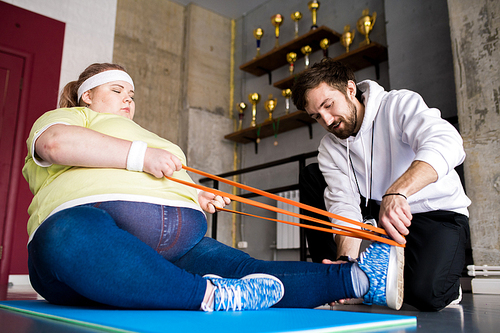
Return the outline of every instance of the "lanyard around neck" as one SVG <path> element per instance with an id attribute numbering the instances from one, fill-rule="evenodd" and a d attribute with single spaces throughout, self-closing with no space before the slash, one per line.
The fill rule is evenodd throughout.
<path id="1" fill-rule="evenodd" d="M 370 176 L 370 184 L 369 195 L 367 192 L 367 197 L 368 195 L 371 200 L 372 192 L 372 184 L 373 176 L 372 178 L 373 168 L 373 158 L 374 152 L 373 154 L 374 142 L 374 127 L 375 119 L 372 124 L 372 128 L 371 147 L 371 155 Z M 359 185 L 354 167 L 352 161 L 350 154 L 349 156 L 350 163 L 353 171 L 354 176 L 358 191 L 361 197 L 362 196 L 361 194 Z M 368 198 L 364 198 L 366 199 L 366 205 L 368 205 Z M 370 207 L 370 216 L 371 214 L 371 205 Z"/>

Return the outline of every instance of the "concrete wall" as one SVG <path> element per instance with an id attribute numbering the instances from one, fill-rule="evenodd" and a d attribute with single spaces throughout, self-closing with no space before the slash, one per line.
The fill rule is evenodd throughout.
<path id="1" fill-rule="evenodd" d="M 135 120 L 144 127 L 177 144 L 183 149 L 187 157 L 189 166 L 211 173 L 218 173 L 233 169 L 233 144 L 222 140 L 223 135 L 232 131 L 233 123 L 229 116 L 231 20 L 196 5 L 183 6 L 171 1 L 151 0 L 146 7 L 143 2 L 131 0 L 119 0 L 117 8 L 116 31 L 113 61 L 124 65 L 135 80 L 136 88 L 135 98 L 137 109 Z M 221 214 L 217 238 L 227 244 L 233 244 L 232 231 L 233 226 L 231 216 Z M 201 177 L 192 175 L 195 180 Z"/>
<path id="2" fill-rule="evenodd" d="M 94 62 L 112 62 L 116 11 L 116 0 L 47 0 L 43 1 L 31 0 L 1 0 L 11 4 L 34 12 L 66 23 L 60 82 L 60 88 L 70 81 L 75 80 L 82 71 L 90 64 Z"/>
<path id="3" fill-rule="evenodd" d="M 467 193 L 473 203 L 470 208 L 470 224 L 474 263 L 478 265 L 500 265 L 500 211 L 499 207 L 500 197 L 500 147 L 499 143 L 500 131 L 500 79 L 498 73 L 500 66 L 499 35 L 500 25 L 500 5 L 499 1 L 483 0 L 464 1 L 448 0 L 457 97 L 458 113 L 461 131 L 467 156 L 465 163 L 465 178 Z"/>
<path id="4" fill-rule="evenodd" d="M 447 4 L 445 0 L 435 1 L 427 0 L 423 1 L 405 0 L 384 0 L 387 24 L 387 41 L 389 53 L 389 64 L 390 68 L 389 75 L 392 89 L 409 89 L 420 93 L 428 105 L 440 109 L 444 118 L 457 116 L 453 66 Z"/>
<path id="5" fill-rule="evenodd" d="M 230 20 L 201 7 L 191 4 L 186 7 L 186 27 L 183 102 L 181 112 L 181 118 L 184 130 L 179 140 L 187 155 L 188 160 L 191 167 L 214 174 L 233 170 L 233 144 L 223 139 L 224 133 L 232 133 L 233 121 L 229 118 L 230 84 L 231 24 Z M 218 217 L 217 239 L 228 245 L 233 245 L 233 226 L 231 214 L 221 213 Z M 221 186 L 221 190 L 231 192 L 229 188 Z M 192 175 L 195 180 L 200 179 L 198 175 Z M 210 224 L 208 233 L 211 234 Z"/>
<path id="6" fill-rule="evenodd" d="M 143 2 L 128 0 L 118 0 L 113 62 L 126 66 L 125 67 L 134 80 L 135 86 L 136 115 L 134 120 L 142 126 L 164 138 L 177 142 L 179 134 L 179 122 L 181 103 L 184 45 L 185 7 L 169 1 L 156 0 L 150 1 L 150 6 L 144 6 Z"/>

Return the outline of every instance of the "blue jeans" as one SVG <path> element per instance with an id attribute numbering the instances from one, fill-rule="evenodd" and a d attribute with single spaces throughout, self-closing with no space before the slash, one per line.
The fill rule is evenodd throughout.
<path id="1" fill-rule="evenodd" d="M 228 278 L 239 278 L 252 273 L 266 273 L 278 277 L 285 285 L 285 295 L 276 307 L 315 307 L 338 299 L 354 297 L 350 270 L 351 264 L 329 265 L 301 262 L 269 262 L 255 259 L 243 252 L 203 236 L 206 230 L 206 219 L 201 212 L 187 208 L 171 207 L 151 204 L 115 201 L 83 205 L 58 212 L 46 220 L 38 229 L 28 247 L 30 279 L 35 290 L 48 301 L 55 304 L 76 305 L 109 306 L 144 309 L 184 309 L 199 310 L 208 283 L 201 276 L 209 273 Z"/>

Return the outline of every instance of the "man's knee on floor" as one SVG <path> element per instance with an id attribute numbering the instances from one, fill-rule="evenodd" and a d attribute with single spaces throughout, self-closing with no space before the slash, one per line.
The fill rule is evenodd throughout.
<path id="1" fill-rule="evenodd" d="M 437 290 L 428 284 L 414 285 L 409 285 L 405 282 L 405 295 L 404 302 L 415 307 L 421 311 L 440 311 L 459 297 L 459 291 L 460 283 L 458 280 L 452 287 L 446 290 Z"/>

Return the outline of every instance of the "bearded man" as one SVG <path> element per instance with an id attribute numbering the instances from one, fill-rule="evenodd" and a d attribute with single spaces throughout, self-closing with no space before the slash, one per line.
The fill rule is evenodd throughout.
<path id="1" fill-rule="evenodd" d="M 324 59 L 299 76 L 292 89 L 293 102 L 298 109 L 306 112 L 328 131 L 319 145 L 318 164 L 309 165 L 300 175 L 301 201 L 351 219 L 376 224 L 385 229 L 389 237 L 401 244 L 405 244 L 405 303 L 427 311 L 437 311 L 461 299 L 460 277 L 465 264 L 465 251 L 469 238 L 468 207 L 471 203 L 465 192 L 455 168 L 465 160 L 462 137 L 448 121 L 442 119 L 438 109 L 428 107 L 420 95 L 408 90 L 385 91 L 378 83 L 368 80 L 356 84 L 354 73 L 346 66 L 331 59 Z M 312 261 L 321 262 L 358 257 L 361 240 L 312 230 L 305 230 Z M 336 224 L 347 224 L 341 221 L 332 220 Z"/>

